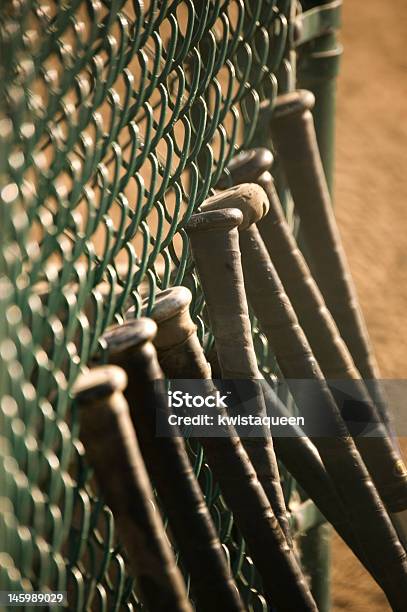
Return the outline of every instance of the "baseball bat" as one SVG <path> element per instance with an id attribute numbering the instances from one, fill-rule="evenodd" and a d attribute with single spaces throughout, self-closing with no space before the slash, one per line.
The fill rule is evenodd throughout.
<path id="1" fill-rule="evenodd" d="M 223 189 L 230 185 L 251 182 L 255 182 L 263 188 L 268 196 L 269 210 L 257 223 L 262 238 L 308 340 L 326 379 L 359 379 L 360 375 L 331 315 L 327 309 L 321 293 L 298 246 L 286 219 L 269 170 L 273 161 L 272 153 L 267 148 L 258 148 L 243 152 L 232 159 L 227 169 L 227 173 L 217 185 Z"/>
<path id="2" fill-rule="evenodd" d="M 406 554 L 399 542 L 393 527 L 372 483 L 353 441 L 349 436 L 332 397 L 320 376 L 319 383 L 313 387 L 315 407 L 334 434 L 329 438 L 314 438 L 314 442 L 345 506 L 370 566 L 395 610 L 402 610 L 407 592 L 407 569 Z M 232 208 L 201 213 L 192 217 L 187 228 L 190 237 L 192 250 L 205 296 L 222 370 L 228 373 L 246 369 L 246 376 L 260 376 L 258 372 L 249 369 L 256 360 L 250 333 L 250 325 L 244 291 L 243 276 L 240 259 L 238 225 L 242 224 L 247 228 L 241 211 Z M 290 320 L 286 328 L 287 334 L 281 356 L 287 364 L 299 352 L 303 357 L 304 378 L 314 378 L 319 369 L 303 333 L 299 346 L 297 333 L 300 329 L 298 323 Z M 286 312 L 285 305 L 287 299 L 279 290 L 275 297 L 281 311 Z M 247 234 L 249 243 L 257 227 L 251 226 L 240 234 Z M 260 236 L 256 236 L 255 249 L 261 244 Z M 276 316 L 285 319 L 286 315 L 277 311 Z M 274 274 L 268 262 L 268 274 Z M 259 294 L 267 293 L 265 286 Z M 286 348 L 292 341 L 294 348 Z"/>
<path id="3" fill-rule="evenodd" d="M 239 188 L 247 190 L 247 197 L 237 197 L 234 188 L 207 199 L 202 209 L 212 209 L 225 205 L 235 206 L 244 212 L 244 221 L 240 227 L 240 247 L 242 251 L 243 271 L 249 299 L 268 339 L 273 348 L 283 374 L 288 380 L 306 378 L 323 380 L 323 375 L 306 336 L 300 326 L 294 310 L 271 260 L 257 227 L 253 224 L 261 219 L 261 212 L 256 197 L 250 196 L 251 187 L 243 185 Z M 344 345 L 339 345 L 342 351 L 336 355 L 336 366 L 342 365 L 342 376 L 347 377 L 352 394 L 352 401 L 344 402 L 342 414 L 351 434 L 355 434 L 355 443 L 402 538 L 406 539 L 407 477 L 403 462 L 395 450 L 386 430 L 382 424 L 379 415 L 362 382 L 357 376 L 357 372 L 351 373 L 352 360 Z M 360 421 L 369 424 L 375 424 L 375 436 L 359 435 Z M 332 329 L 333 341 L 340 335 L 335 332 L 335 325 L 325 308 L 326 327 Z M 322 317 L 317 321 L 324 328 Z M 314 295 L 319 295 L 316 287 Z M 223 202 L 222 194 L 227 196 Z M 331 353 L 335 353 L 334 345 Z M 297 387 L 291 391 L 296 393 Z"/>
<path id="4" fill-rule="evenodd" d="M 300 90 L 278 97 L 272 113 L 270 125 L 274 145 L 301 221 L 301 228 L 310 258 L 310 264 L 327 306 L 335 320 L 341 335 L 349 349 L 358 370 L 367 382 L 375 402 L 387 406 L 377 381 L 381 378 L 365 323 L 335 218 L 318 147 L 311 110 L 316 102 L 313 94 L 306 90 Z M 384 410 L 383 417 L 388 417 Z"/>
<path id="5" fill-rule="evenodd" d="M 131 419 L 135 428 L 143 457 L 166 513 L 173 533 L 191 576 L 191 583 L 198 610 L 207 611 L 219 611 L 228 610 L 241 612 L 244 608 L 228 566 L 227 561 L 200 488 L 187 455 L 184 442 L 177 427 L 170 425 L 168 420 L 171 413 L 166 399 L 163 375 L 156 358 L 156 353 L 151 341 L 156 332 L 156 324 L 150 319 L 142 318 L 111 327 L 102 337 L 110 360 L 124 369 L 128 377 L 128 384 L 124 394 L 129 405 Z M 156 436 L 156 422 L 168 423 L 167 437 Z"/>
<path id="6" fill-rule="evenodd" d="M 264 584 L 270 593 L 270 599 L 279 609 L 292 610 L 300 606 L 307 609 L 311 606 L 311 598 L 308 588 L 280 526 L 276 520 L 273 504 L 264 494 L 270 487 L 265 490 L 233 426 L 224 425 L 222 437 L 203 436 L 199 438 L 205 452 L 205 456 L 240 529 L 248 545 L 256 567 L 260 568 Z M 196 327 L 189 314 L 189 307 L 192 297 L 191 293 L 186 287 L 173 287 L 158 294 L 151 315 L 158 325 L 158 331 L 154 340 L 159 361 L 169 379 L 203 380 L 208 395 L 214 394 L 215 387 L 211 378 L 211 371 L 196 333 Z M 216 408 L 221 414 L 226 413 L 226 409 Z M 284 506 L 284 520 L 286 515 Z"/>
<path id="7" fill-rule="evenodd" d="M 273 442 L 269 432 L 262 437 L 246 437 L 241 440 L 253 464 L 259 479 L 270 501 L 272 507 L 275 512 L 284 532 L 290 541 L 290 537 L 284 498 L 281 487 L 278 466 L 273 447 Z M 259 415 L 265 414 L 265 407 L 262 395 L 261 387 L 258 382 L 262 378 L 257 367 L 257 360 L 255 356 L 250 364 L 245 364 L 241 354 L 236 350 L 237 356 L 235 368 L 225 372 L 221 362 L 223 378 L 229 378 L 233 381 L 246 378 L 246 366 L 249 380 L 253 380 L 253 385 L 249 384 L 248 388 L 253 388 L 254 395 L 257 399 L 256 405 Z M 238 197 L 248 197 L 255 203 L 259 210 L 253 211 L 253 215 L 264 215 L 268 208 L 267 196 L 261 188 L 254 184 L 245 189 L 240 186 L 232 188 L 226 192 L 213 197 L 214 200 L 228 198 L 233 202 Z M 244 335 L 240 338 L 244 342 L 252 342 L 250 322 L 246 313 L 242 311 L 241 318 Z M 229 325 L 233 325 L 233 320 L 227 315 L 229 319 Z M 207 304 L 210 316 L 211 305 Z M 218 341 L 215 334 L 215 341 L 218 349 Z"/>
<path id="8" fill-rule="evenodd" d="M 120 538 L 126 549 L 131 569 L 137 580 L 137 587 L 143 602 L 150 610 L 169 612 L 192 612 L 192 607 L 188 599 L 184 582 L 167 539 L 159 512 L 152 504 L 154 496 L 131 421 L 127 404 L 122 393 L 128 380 L 123 370 L 113 366 L 94 368 L 81 376 L 74 388 L 76 404 L 79 409 L 80 437 L 84 444 L 87 459 L 94 470 L 98 485 L 106 502 L 112 510 Z"/>
<path id="9" fill-rule="evenodd" d="M 160 364 L 168 379 L 204 379 L 208 381 L 208 393 L 212 395 L 214 386 L 211 380 L 211 369 L 196 333 L 196 327 L 191 318 L 189 308 L 192 298 L 191 292 L 185 287 L 180 286 L 168 289 L 158 294 L 154 306 L 150 315 L 159 327 L 154 342 Z M 359 558 L 366 563 L 356 541 L 351 526 L 344 521 L 344 514 L 341 502 L 315 448 L 298 426 L 288 424 L 289 436 L 275 439 L 276 452 L 292 475 Z M 238 468 L 234 465 L 241 462 L 244 452 L 238 439 L 233 441 L 201 438 L 207 459 L 222 489 L 226 490 L 238 486 L 246 503 L 245 507 L 240 500 L 236 507 L 231 507 L 238 523 L 259 524 L 256 515 L 256 504 L 247 502 L 254 494 L 245 480 L 239 477 Z M 275 413 L 285 417 L 289 415 L 288 410 L 269 388 L 268 401 L 274 405 Z M 232 426 L 225 433 L 225 437 L 236 438 L 237 434 Z M 247 505 L 248 517 L 241 521 L 240 514 Z M 225 467 L 234 454 L 233 469 Z M 251 463 L 247 455 L 243 463 Z"/>
<path id="10" fill-rule="evenodd" d="M 271 174 L 269 170 L 273 162 L 273 154 L 267 149 L 261 147 L 239 153 L 233 158 L 217 186 L 223 188 L 244 182 L 253 181 L 260 185 L 266 191 L 269 201 L 269 212 L 259 221 L 258 226 L 264 242 L 305 332 L 326 379 L 348 379 L 359 380 L 361 376 L 356 367 L 348 348 L 342 339 L 334 319 L 327 308 L 323 297 L 297 244 L 285 217 Z M 391 415 L 386 411 L 387 404 L 382 397 L 377 409 L 385 424 L 391 424 Z"/>

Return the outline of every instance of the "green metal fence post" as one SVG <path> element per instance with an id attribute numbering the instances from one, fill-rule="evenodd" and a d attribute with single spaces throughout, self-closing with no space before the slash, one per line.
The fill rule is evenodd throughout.
<path id="1" fill-rule="evenodd" d="M 336 29 L 340 21 L 340 8 L 341 2 L 326 2 L 308 12 L 316 14 L 319 9 L 322 13 L 331 16 L 326 18 L 326 32 L 301 45 L 298 50 L 298 85 L 313 92 L 315 99 L 315 105 L 313 112 L 317 137 L 323 164 L 329 188 L 332 195 L 333 189 L 334 147 L 335 137 L 336 87 L 336 80 L 339 70 L 342 47 L 337 38 Z M 302 32 L 300 27 L 299 36 L 306 37 L 304 30 L 307 26 L 306 20 L 307 12 L 302 22 Z M 332 7 L 330 13 L 328 7 Z"/>
<path id="2" fill-rule="evenodd" d="M 328 612 L 331 607 L 330 580 L 329 580 L 331 557 L 331 527 L 328 523 L 324 522 L 319 525 L 309 530 L 301 542 L 301 552 L 304 565 L 311 580 L 311 590 L 320 611 L 321 612 Z"/>

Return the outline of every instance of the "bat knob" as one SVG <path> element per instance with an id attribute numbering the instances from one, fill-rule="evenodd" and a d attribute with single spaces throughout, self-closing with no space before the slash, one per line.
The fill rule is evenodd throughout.
<path id="1" fill-rule="evenodd" d="M 192 295 L 189 289 L 183 286 L 176 286 L 160 292 L 157 296 L 153 309 L 149 314 L 156 323 L 158 327 L 157 335 L 154 340 L 154 344 L 158 350 L 162 349 L 164 350 L 185 341 L 196 329 L 196 327 L 191 318 L 189 312 L 189 307 L 192 300 Z M 145 315 L 148 303 L 148 300 L 143 301 L 143 313 Z"/>
<path id="2" fill-rule="evenodd" d="M 314 106 L 315 102 L 315 98 L 312 92 L 303 89 L 278 96 L 272 112 L 271 123 L 277 122 L 282 119 L 289 118 L 297 114 L 302 114 L 306 111 L 311 110 Z"/>
<path id="3" fill-rule="evenodd" d="M 242 222 L 239 227 L 240 231 L 247 229 L 251 225 L 257 222 L 266 215 L 269 209 L 269 201 L 266 193 L 260 186 L 254 183 L 244 183 L 230 188 L 206 199 L 201 207 L 201 211 L 213 211 L 221 209 L 236 209 L 240 210 L 243 216 Z"/>
<path id="4" fill-rule="evenodd" d="M 102 341 L 106 344 L 109 354 L 113 359 L 116 355 L 131 351 L 140 347 L 148 342 L 152 341 L 156 334 L 157 330 L 157 324 L 151 319 L 143 317 L 143 318 L 129 320 L 120 325 L 116 325 L 106 330 L 102 337 Z"/>
<path id="5" fill-rule="evenodd" d="M 220 189 L 225 189 L 232 185 L 244 183 L 257 182 L 258 177 L 265 171 L 271 168 L 273 161 L 273 156 L 270 150 L 264 147 L 260 147 L 245 151 L 243 151 L 233 158 L 225 169 L 224 173 L 218 182 L 216 187 Z"/>
<path id="6" fill-rule="evenodd" d="M 211 231 L 220 231 L 231 230 L 240 226 L 243 221 L 243 214 L 239 209 L 233 208 L 229 208 L 227 209 L 206 211 L 192 215 L 188 223 L 185 228 L 188 235 L 198 234 L 202 232 Z"/>
<path id="7" fill-rule="evenodd" d="M 84 405 L 108 398 L 116 392 L 123 392 L 127 385 L 127 376 L 124 370 L 116 366 L 107 365 L 93 368 L 79 376 L 74 386 L 73 390 L 76 402 L 80 405 Z"/>

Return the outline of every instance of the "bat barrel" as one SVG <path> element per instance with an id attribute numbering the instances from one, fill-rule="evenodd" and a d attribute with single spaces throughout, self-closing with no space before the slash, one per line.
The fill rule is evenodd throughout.
<path id="1" fill-rule="evenodd" d="M 191 612 L 192 608 L 188 600 L 184 582 L 167 539 L 159 513 L 152 504 L 154 497 L 129 414 L 128 407 L 122 393 L 127 383 L 127 377 L 124 371 L 114 365 L 94 369 L 80 377 L 75 387 L 75 397 L 80 417 L 80 436 L 85 446 L 86 456 L 94 470 L 99 487 L 115 518 L 120 538 L 126 549 L 131 569 L 137 580 L 142 601 L 150 610 Z"/>
<path id="2" fill-rule="evenodd" d="M 225 209 L 199 213 L 192 216 L 186 228 L 205 297 L 212 331 L 214 335 L 223 378 L 234 380 L 239 379 L 261 379 L 254 349 L 247 303 L 245 297 L 245 293 L 239 245 L 238 226 L 243 222 L 243 214 L 238 209 Z"/>
<path id="3" fill-rule="evenodd" d="M 169 424 L 171 413 L 166 396 L 163 374 L 159 365 L 154 347 L 151 341 L 156 333 L 157 326 L 151 319 L 141 318 L 111 328 L 104 335 L 102 339 L 106 346 L 111 360 L 126 371 L 128 378 L 126 396 L 130 409 L 131 418 L 139 438 L 140 446 L 145 462 L 169 520 L 170 525 L 191 575 L 192 589 L 199 609 L 207 612 L 226 610 L 242 612 L 243 606 L 238 591 L 230 573 L 225 556 L 200 488 L 192 469 L 181 435 L 177 427 Z M 157 418 L 162 423 L 169 423 L 165 437 L 158 437 L 156 433 Z"/>

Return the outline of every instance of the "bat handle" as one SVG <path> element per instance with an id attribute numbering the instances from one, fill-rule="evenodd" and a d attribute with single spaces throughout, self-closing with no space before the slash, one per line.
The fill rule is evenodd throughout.
<path id="1" fill-rule="evenodd" d="M 296 313 L 326 379 L 359 379 L 360 375 L 332 317 L 326 306 L 324 299 L 310 271 L 285 218 L 282 207 L 271 175 L 268 171 L 259 176 L 258 181 L 267 194 L 270 206 L 268 215 L 263 218 L 258 227 L 263 240 Z"/>
<path id="2" fill-rule="evenodd" d="M 131 568 L 136 578 L 142 600 L 149 609 L 168 612 L 175 610 L 182 612 L 193 612 L 188 600 L 184 582 L 167 539 L 159 513 L 153 505 L 154 496 L 139 448 L 138 442 L 130 418 L 127 404 L 122 394 L 128 380 L 124 371 L 114 366 L 94 368 L 79 378 L 75 388 L 75 398 L 80 418 L 80 437 L 84 444 L 87 459 L 94 470 L 97 481 L 103 496 L 112 510 L 120 538 L 126 548 Z"/>
<path id="3" fill-rule="evenodd" d="M 331 201 L 319 152 L 311 109 L 315 103 L 311 91 L 301 90 L 279 97 L 273 110 L 271 129 L 273 140 L 298 212 L 301 219 L 301 226 L 311 258 L 311 265 L 327 305 L 337 323 L 339 330 L 353 357 L 357 368 L 365 379 L 379 379 L 380 376 L 354 286 L 334 215 Z"/>
<path id="4" fill-rule="evenodd" d="M 322 374 L 303 331 L 299 325 L 297 317 L 268 254 L 257 227 L 251 227 L 249 231 L 242 233 L 240 241 L 241 246 L 244 275 L 249 298 L 251 304 L 263 330 L 275 352 L 280 367 L 286 379 L 305 378 L 311 379 L 322 378 Z"/>
<path id="5" fill-rule="evenodd" d="M 166 396 L 164 379 L 152 341 L 156 334 L 157 326 L 151 319 L 139 318 L 111 328 L 102 336 L 111 360 L 126 371 L 128 378 L 126 396 L 130 409 L 130 415 L 138 436 L 143 457 L 156 487 L 173 532 L 191 576 L 191 584 L 199 608 L 204 612 L 227 610 L 234 612 L 242 612 L 243 606 L 202 493 L 189 460 L 183 439 L 177 426 L 170 424 L 169 418 L 172 414 Z M 166 430 L 161 438 L 157 434 L 157 427 L 159 423 L 165 424 Z"/>
<path id="6" fill-rule="evenodd" d="M 243 222 L 243 214 L 237 208 L 199 213 L 192 216 L 186 228 L 191 244 L 191 248 L 205 297 L 212 331 L 214 336 L 223 378 L 232 380 L 261 378 L 254 349 L 248 308 L 246 300 L 239 245 L 238 226 Z"/>
<path id="7" fill-rule="evenodd" d="M 259 186 L 257 191 L 252 184 L 243 184 L 235 188 L 231 188 L 208 199 L 202 205 L 202 210 L 212 210 L 224 215 L 238 207 L 244 217 L 239 225 L 240 235 L 239 243 L 242 255 L 242 263 L 244 280 L 249 299 L 262 328 L 273 348 L 284 376 L 288 378 L 315 378 L 317 372 L 322 377 L 306 338 L 298 323 L 296 315 L 286 294 L 257 228 L 255 224 L 269 208 L 258 204 L 268 195 Z M 192 243 L 194 257 L 196 251 Z M 217 247 L 216 254 L 221 250 Z"/>

